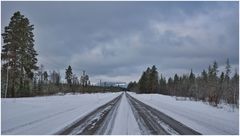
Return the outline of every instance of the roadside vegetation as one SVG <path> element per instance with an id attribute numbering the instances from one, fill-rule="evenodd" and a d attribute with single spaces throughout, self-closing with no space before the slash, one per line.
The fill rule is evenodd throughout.
<path id="1" fill-rule="evenodd" d="M 173 96 L 189 98 L 193 100 L 200 100 L 209 102 L 211 105 L 216 106 L 222 101 L 227 103 L 236 105 L 238 108 L 239 100 L 239 74 L 235 71 L 234 75 L 230 78 L 231 68 L 228 58 L 226 62 L 225 72 L 222 72 L 219 76 L 218 71 L 218 65 L 216 61 L 211 65 L 209 65 L 208 70 L 203 70 L 201 75 L 197 76 L 193 73 L 192 69 L 189 74 L 185 74 L 180 76 L 176 74 L 174 76 L 167 79 L 161 75 L 159 79 L 159 74 L 156 67 L 154 66 L 151 68 L 148 67 L 146 71 L 144 71 L 141 77 L 138 82 L 130 82 L 127 89 L 139 93 L 156 93 Z"/>

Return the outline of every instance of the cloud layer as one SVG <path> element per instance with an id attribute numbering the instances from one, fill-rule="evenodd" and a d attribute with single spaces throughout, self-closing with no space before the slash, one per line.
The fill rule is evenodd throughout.
<path id="1" fill-rule="evenodd" d="M 223 67 L 227 58 L 229 58 L 233 69 L 238 68 L 239 62 L 239 58 L 238 54 L 239 50 L 239 27 L 238 2 L 2 2 L 2 28 L 7 25 L 13 13 L 18 10 L 28 17 L 35 26 L 36 48 L 39 54 L 39 63 L 43 64 L 47 70 L 59 70 L 63 74 L 65 69 L 68 65 L 72 66 L 75 74 L 80 75 L 82 70 L 86 70 L 93 82 L 97 82 L 98 80 L 125 81 L 137 80 L 143 71 L 149 66 L 156 65 L 160 73 L 167 77 L 171 76 L 175 73 L 188 73 L 192 67 L 195 73 L 199 73 L 215 60 L 219 62 L 219 66 Z"/>

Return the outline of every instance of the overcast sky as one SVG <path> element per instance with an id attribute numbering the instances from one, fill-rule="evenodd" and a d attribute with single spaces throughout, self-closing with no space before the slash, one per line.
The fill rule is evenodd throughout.
<path id="1" fill-rule="evenodd" d="M 232 66 L 232 71 L 238 70 L 239 60 L 239 32 L 239 19 L 238 2 L 2 2 L 1 9 L 1 30 L 3 33 L 3 27 L 9 24 L 10 18 L 14 12 L 19 11 L 28 18 L 35 27 L 35 47 L 38 53 L 38 64 L 43 64 L 46 71 L 56 70 L 61 72 L 63 79 L 65 70 L 69 64 L 72 66 L 74 74 L 80 76 L 82 70 L 85 70 L 89 74 L 91 82 L 96 83 L 101 79 L 103 81 L 123 81 L 128 82 L 134 80 L 138 80 L 144 70 L 152 65 L 156 65 L 160 73 L 167 77 L 172 76 L 176 73 L 180 74 L 189 73 L 191 68 L 195 73 L 199 73 L 215 60 L 219 63 L 220 70 L 223 69 L 227 58 L 229 58 Z"/>

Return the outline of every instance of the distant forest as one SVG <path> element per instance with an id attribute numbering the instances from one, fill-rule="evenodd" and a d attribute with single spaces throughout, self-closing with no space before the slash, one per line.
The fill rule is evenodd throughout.
<path id="1" fill-rule="evenodd" d="M 226 62 L 225 72 L 222 72 L 218 77 L 218 65 L 216 61 L 211 65 L 209 65 L 208 70 L 203 70 L 200 76 L 196 76 L 192 71 L 188 74 L 185 74 L 181 76 L 175 74 L 173 78 L 171 77 L 167 79 L 161 75 L 159 79 L 159 74 L 156 67 L 154 66 L 151 68 L 148 67 L 146 71 L 144 71 L 141 77 L 138 82 L 130 82 L 127 89 L 139 93 L 156 93 L 180 97 L 188 97 L 193 100 L 197 100 L 208 101 L 211 105 L 216 106 L 222 101 L 231 104 L 235 104 L 237 107 L 239 103 L 239 74 L 235 70 L 234 76 L 230 78 L 231 68 L 228 58 Z"/>

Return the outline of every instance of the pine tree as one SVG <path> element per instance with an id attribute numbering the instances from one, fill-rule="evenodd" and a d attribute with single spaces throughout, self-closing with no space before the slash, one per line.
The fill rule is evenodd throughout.
<path id="1" fill-rule="evenodd" d="M 237 69 L 234 75 L 231 80 L 232 84 L 233 92 L 233 103 L 237 105 L 238 107 L 239 105 L 239 76 L 237 72 Z"/>
<path id="2" fill-rule="evenodd" d="M 224 82 L 225 76 L 223 71 L 220 76 L 220 84 L 222 84 Z"/>
<path id="3" fill-rule="evenodd" d="M 28 90 L 23 88 L 26 87 L 29 89 L 29 82 L 33 77 L 33 72 L 39 68 L 36 66 L 37 62 L 37 57 L 36 59 L 37 54 L 34 48 L 34 44 L 33 25 L 30 25 L 29 19 L 23 16 L 25 15 L 21 15 L 19 11 L 14 13 L 14 14 L 11 18 L 9 25 L 4 28 L 4 33 L 2 34 L 4 46 L 3 44 L 2 49 L 2 58 L 5 62 L 2 67 L 8 67 L 9 65 L 9 88 L 7 88 L 11 90 L 11 97 L 16 97 L 16 91 L 26 90 Z M 20 95 L 24 94 L 22 92 L 18 92 L 19 96 Z"/>
<path id="4" fill-rule="evenodd" d="M 47 81 L 48 79 L 48 75 L 47 71 L 44 71 L 43 75 L 44 81 Z"/>
<path id="5" fill-rule="evenodd" d="M 150 90 L 150 93 L 156 93 L 159 85 L 158 84 L 158 76 L 157 67 L 156 69 L 155 65 L 153 65 L 151 71 L 150 69 L 149 80 L 149 87 L 151 88 L 147 88 Z"/>
<path id="6" fill-rule="evenodd" d="M 159 93 L 167 95 L 168 94 L 167 89 L 167 84 L 165 79 L 162 75 L 162 73 L 159 81 Z"/>
<path id="7" fill-rule="evenodd" d="M 173 92 L 174 90 L 174 95 L 179 95 L 178 91 L 179 79 L 178 75 L 176 73 L 174 76 L 174 82 L 173 80 L 174 86 L 173 90 L 174 88 Z"/>
<path id="8" fill-rule="evenodd" d="M 208 79 L 208 99 L 211 104 L 214 104 L 214 106 L 217 106 L 220 96 L 219 98 L 218 85 L 218 79 L 217 75 L 218 71 L 218 65 L 216 61 L 215 60 L 212 67 L 210 66 L 209 65 L 208 77 L 209 81 Z"/>
<path id="9" fill-rule="evenodd" d="M 188 90 L 189 94 L 189 96 L 192 97 L 198 97 L 198 93 L 196 91 L 195 79 L 195 75 L 193 73 L 191 68 L 191 71 L 189 77 L 189 83 L 188 88 L 189 92 Z"/>
<path id="10" fill-rule="evenodd" d="M 68 84 L 71 86 L 72 82 L 72 79 L 73 75 L 71 66 L 69 65 L 67 69 L 66 70 L 65 75 L 65 79 L 66 79 Z"/>
<path id="11" fill-rule="evenodd" d="M 145 93 L 150 93 L 151 91 L 151 89 L 152 85 L 151 87 L 150 75 L 152 71 L 149 67 L 148 67 L 146 71 L 145 81 L 146 79 L 145 88 L 146 88 L 144 92 Z"/>
<path id="12" fill-rule="evenodd" d="M 214 80 L 217 80 L 218 66 L 217 62 L 215 61 L 214 61 L 212 69 L 213 73 L 213 76 Z"/>
<path id="13" fill-rule="evenodd" d="M 170 76 L 167 83 L 167 88 L 169 93 L 171 94 L 169 95 L 175 95 L 173 91 L 174 89 L 173 88 L 174 82 L 173 84 L 173 80 Z"/>
<path id="14" fill-rule="evenodd" d="M 194 84 L 195 80 L 195 76 L 192 71 L 192 70 L 191 68 L 191 72 L 189 76 L 190 84 Z"/>
<path id="15" fill-rule="evenodd" d="M 230 79 L 231 67 L 229 61 L 229 59 L 227 59 L 226 64 L 225 71 L 226 69 L 225 75 L 225 79 L 228 84 Z"/>
<path id="16" fill-rule="evenodd" d="M 222 99 L 223 98 L 225 87 L 226 89 L 225 80 L 225 76 L 223 71 L 220 76 L 220 78 L 218 88 L 219 95 Z"/>
<path id="17" fill-rule="evenodd" d="M 207 90 L 208 80 L 208 76 L 206 70 L 204 70 L 201 72 L 201 76 L 199 78 L 198 83 L 197 81 L 198 85 L 199 89 L 198 87 L 200 93 L 199 94 L 199 99 L 203 100 L 204 102 L 206 100 L 207 94 Z"/>
<path id="18" fill-rule="evenodd" d="M 145 93 L 147 89 L 147 76 L 146 72 L 143 72 L 143 73 L 140 79 L 139 80 L 138 84 L 139 88 L 139 93 Z"/>
<path id="19" fill-rule="evenodd" d="M 201 74 L 204 81 L 207 82 L 208 78 L 208 77 L 207 73 L 204 69 Z"/>

